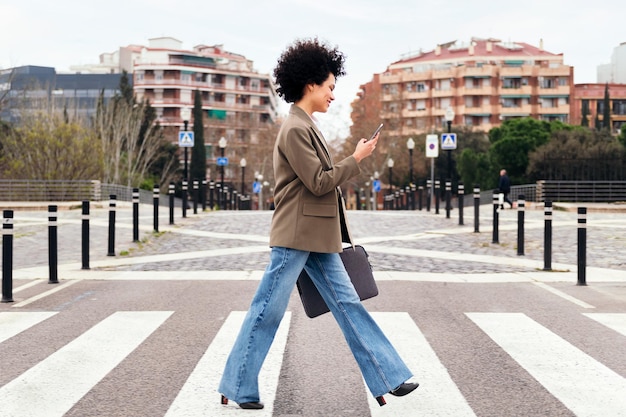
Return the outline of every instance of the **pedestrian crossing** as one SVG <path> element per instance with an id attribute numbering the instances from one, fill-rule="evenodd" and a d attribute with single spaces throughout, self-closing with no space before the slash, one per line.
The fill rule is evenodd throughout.
<path id="1" fill-rule="evenodd" d="M 165 323 L 176 312 L 172 311 L 118 311 L 97 322 L 87 330 L 0 388 L 0 417 L 61 417 Z M 561 335 L 523 313 L 485 312 L 466 312 L 467 325 L 482 333 L 511 358 L 574 415 L 582 417 L 603 416 L 626 416 L 626 379 L 620 371 L 614 370 L 583 351 Z M 416 393 L 402 398 L 387 396 L 387 405 L 380 408 L 363 383 L 363 394 L 367 399 L 371 417 L 399 416 L 450 416 L 459 417 L 479 415 L 449 372 L 424 333 L 407 312 L 372 312 L 374 318 L 416 375 L 421 386 Z M 239 409 L 233 402 L 225 406 L 219 403 L 217 389 L 221 372 L 246 312 L 233 310 L 225 319 L 216 335 L 209 341 L 202 355 L 166 411 L 165 417 L 180 417 L 249 415 L 249 411 Z M 281 383 L 283 363 L 289 332 L 296 331 L 292 326 L 292 313 L 287 311 L 260 375 L 261 397 L 267 407 L 254 412 L 255 416 L 274 416 L 277 390 Z M 28 333 L 34 326 L 42 326 L 59 312 L 8 312 L 0 312 L 0 345 L 18 335 Z M 581 313 L 584 317 L 617 333 L 619 338 L 626 337 L 626 313 Z M 616 354 L 625 354 L 625 338 L 620 346 L 614 346 Z"/>

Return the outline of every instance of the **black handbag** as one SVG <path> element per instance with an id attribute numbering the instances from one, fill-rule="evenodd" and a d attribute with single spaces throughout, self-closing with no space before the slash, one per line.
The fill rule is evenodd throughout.
<path id="1" fill-rule="evenodd" d="M 369 262 L 367 253 L 363 247 L 359 245 L 355 245 L 343 249 L 340 256 L 355 289 L 361 300 L 365 300 L 378 295 L 378 289 L 373 274 L 372 268 Z M 313 282 L 304 269 L 300 274 L 297 282 L 297 286 L 304 309 L 308 317 L 313 318 L 323 314 L 329 312 L 329 309 Z"/>

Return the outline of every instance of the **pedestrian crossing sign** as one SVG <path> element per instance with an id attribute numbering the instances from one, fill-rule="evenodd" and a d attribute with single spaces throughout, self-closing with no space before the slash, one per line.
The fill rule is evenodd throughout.
<path id="1" fill-rule="evenodd" d="M 457 140 L 456 133 L 443 133 L 441 137 L 441 148 L 444 150 L 452 150 L 457 148 Z"/>
<path id="2" fill-rule="evenodd" d="M 180 147 L 193 147 L 194 145 L 194 133 L 189 131 L 180 131 L 179 134 L 178 143 Z"/>
<path id="3" fill-rule="evenodd" d="M 441 149 L 448 150 L 452 149 L 456 149 L 456 133 L 442 133 L 441 136 Z"/>

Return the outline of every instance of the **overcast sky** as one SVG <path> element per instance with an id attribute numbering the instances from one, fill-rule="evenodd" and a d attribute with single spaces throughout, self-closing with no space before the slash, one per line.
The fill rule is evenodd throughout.
<path id="1" fill-rule="evenodd" d="M 296 38 L 317 37 L 339 47 L 347 56 L 347 76 L 338 80 L 335 103 L 323 121 L 332 129 L 345 129 L 349 124 L 349 108 L 359 86 L 410 51 L 431 50 L 438 44 L 454 40 L 468 42 L 471 37 L 492 37 L 507 41 L 525 42 L 537 46 L 542 38 L 546 51 L 564 54 L 564 64 L 575 66 L 575 83 L 596 82 L 596 66 L 609 62 L 614 48 L 626 40 L 625 19 L 626 3 L 606 0 L 528 0 L 524 1 L 488 0 L 225 0 L 117 0 L 95 1 L 59 0 L 0 0 L 0 69 L 23 65 L 51 66 L 66 72 L 70 65 L 96 63 L 100 53 L 113 51 L 130 44 L 147 44 L 149 38 L 165 36 L 177 37 L 189 49 L 198 44 L 223 44 L 226 50 L 241 54 L 254 61 L 255 69 L 270 74 L 281 51 Z"/>

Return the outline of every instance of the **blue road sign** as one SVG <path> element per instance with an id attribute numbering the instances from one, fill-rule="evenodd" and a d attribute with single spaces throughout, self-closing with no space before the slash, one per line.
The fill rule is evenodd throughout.
<path id="1" fill-rule="evenodd" d="M 372 186 L 373 184 L 373 190 L 376 192 L 380 192 L 381 188 L 381 184 L 380 180 L 376 179 L 375 181 L 374 179 Z"/>
<path id="2" fill-rule="evenodd" d="M 194 145 L 194 133 L 190 131 L 181 131 L 180 133 L 179 131 L 178 143 L 180 147 L 193 147 Z"/>
<path id="3" fill-rule="evenodd" d="M 442 133 L 441 138 L 441 146 L 442 150 L 452 150 L 457 148 L 457 138 L 456 133 Z"/>
<path id="4" fill-rule="evenodd" d="M 216 161 L 217 162 L 217 166 L 227 166 L 228 164 L 228 158 L 226 157 L 218 157 Z"/>
<path id="5" fill-rule="evenodd" d="M 253 182 L 253 192 L 258 194 L 259 193 L 261 192 L 261 183 L 257 181 Z"/>

